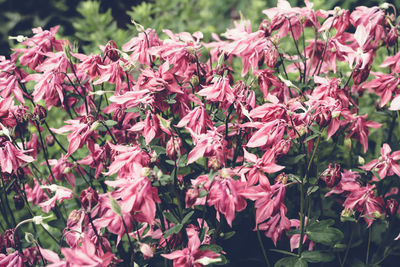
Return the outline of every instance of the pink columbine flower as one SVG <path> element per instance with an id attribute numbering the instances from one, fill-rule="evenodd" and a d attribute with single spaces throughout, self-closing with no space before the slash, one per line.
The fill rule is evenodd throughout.
<path id="1" fill-rule="evenodd" d="M 177 250 L 172 252 L 168 254 L 160 254 L 164 257 L 168 259 L 173 260 L 173 267 L 186 267 L 190 266 L 197 267 L 201 267 L 209 263 L 214 262 L 218 262 L 219 254 L 210 250 L 200 250 L 199 248 L 201 244 L 199 239 L 198 234 L 193 228 L 187 228 L 186 230 L 188 238 L 188 246 L 181 250 Z"/>
<path id="2" fill-rule="evenodd" d="M 45 213 L 49 213 L 50 209 L 55 207 L 56 203 L 57 200 L 61 204 L 63 200 L 72 198 L 73 194 L 72 190 L 69 189 L 62 186 L 59 186 L 55 184 L 51 184 L 53 185 L 45 185 L 41 186 L 43 190 L 44 189 L 49 189 L 52 193 L 56 194 L 51 198 L 43 202 L 39 203 L 39 205 Z"/>
<path id="3" fill-rule="evenodd" d="M 85 143 L 90 136 L 96 137 L 97 136 L 94 131 L 95 129 L 92 124 L 96 125 L 99 122 L 94 122 L 92 116 L 87 116 L 80 119 L 73 120 L 69 120 L 65 121 L 68 125 L 64 125 L 64 126 L 58 129 L 51 128 L 52 131 L 58 134 L 62 134 L 70 132 L 67 137 L 69 143 L 68 152 L 66 155 L 67 158 L 71 155 Z"/>
<path id="4" fill-rule="evenodd" d="M 71 267 L 92 266 L 101 267 L 105 267 L 109 266 L 114 259 L 114 253 L 107 251 L 109 252 L 104 253 L 103 250 L 94 244 L 88 235 L 85 235 L 82 242 L 81 246 L 73 248 L 61 248 L 61 252 L 65 257 L 66 261 Z"/>
<path id="5" fill-rule="evenodd" d="M 16 251 L 12 253 L 7 255 L 3 254 L 0 253 L 0 266 L 3 267 L 21 267 L 25 266 L 23 256 L 19 251 Z"/>
<path id="6" fill-rule="evenodd" d="M 119 145 L 115 145 L 108 143 L 111 148 L 112 152 L 114 153 L 114 157 L 110 166 L 108 172 L 104 173 L 106 175 L 111 175 L 118 172 L 118 177 L 122 178 L 131 176 L 132 173 L 136 173 L 135 169 L 141 169 L 140 166 L 147 166 L 150 161 L 150 156 L 145 152 L 137 145 L 129 146 Z"/>
<path id="7" fill-rule="evenodd" d="M 151 226 L 154 222 L 156 209 L 156 204 L 161 202 L 158 196 L 157 189 L 156 187 L 152 187 L 151 182 L 147 177 L 140 177 L 138 173 L 136 175 L 132 173 L 133 178 L 127 179 L 118 179 L 114 181 L 105 181 L 106 184 L 112 187 L 117 188 L 112 194 L 114 198 L 118 200 L 121 207 L 123 213 L 132 213 L 135 220 L 139 222 L 148 222 Z M 141 168 L 137 168 L 137 172 L 141 172 Z"/>
<path id="8" fill-rule="evenodd" d="M 200 106 L 195 108 L 184 116 L 181 120 L 176 126 L 177 127 L 183 127 L 185 126 L 190 129 L 195 133 L 198 135 L 206 132 L 206 128 L 212 128 L 213 124 L 209 116 L 206 112 L 205 108 L 202 106 Z"/>
<path id="9" fill-rule="evenodd" d="M 226 156 L 226 141 L 223 137 L 221 133 L 216 128 L 209 130 L 204 134 L 197 134 L 192 131 L 188 128 L 186 128 L 191 134 L 193 139 L 193 143 L 195 146 L 189 154 L 187 164 L 190 164 L 194 162 L 198 159 L 204 156 L 209 156 L 213 155 L 216 156 L 219 162 L 225 162 Z"/>
<path id="10" fill-rule="evenodd" d="M 290 236 L 290 247 L 291 251 L 299 247 L 300 241 L 300 234 L 295 234 Z M 309 240 L 306 234 L 305 233 L 303 240 L 303 245 L 308 241 L 309 241 L 308 248 L 308 250 L 312 250 L 315 245 L 315 244 L 313 241 Z M 296 229 L 300 229 L 300 221 L 297 219 L 292 219 L 290 220 L 291 224 L 291 227 L 295 227 Z M 305 220 L 305 223 L 307 223 L 308 218 L 306 216 Z"/>
<path id="11" fill-rule="evenodd" d="M 244 159 L 248 162 L 254 164 L 249 167 L 239 167 L 240 171 L 238 172 L 242 175 L 246 175 L 246 178 L 248 185 L 253 185 L 258 182 L 263 185 L 269 187 L 270 185 L 268 178 L 265 175 L 265 173 L 274 173 L 280 171 L 285 167 L 279 165 L 275 163 L 275 156 L 273 150 L 269 150 L 265 152 L 262 158 L 259 158 L 255 155 L 249 152 L 243 148 L 244 152 Z"/>
<path id="12" fill-rule="evenodd" d="M 15 147 L 14 146 L 10 141 L 6 141 L 5 137 L 0 137 L 0 161 L 1 171 L 12 174 L 11 173 L 16 170 L 23 165 L 27 163 L 33 162 L 34 160 L 31 156 L 24 154 L 31 151 L 29 150 L 20 150 Z"/>
<path id="13" fill-rule="evenodd" d="M 392 74 L 374 73 L 373 73 L 377 78 L 370 81 L 362 85 L 363 88 L 370 88 L 374 89 L 376 94 L 381 97 L 380 106 L 381 107 L 385 106 L 392 98 L 393 92 L 397 91 L 398 84 L 400 83 L 400 77 L 397 77 Z"/>
<path id="14" fill-rule="evenodd" d="M 214 77 L 212 81 L 212 84 L 204 88 L 198 92 L 198 95 L 206 97 L 206 99 L 211 101 L 214 102 L 225 102 L 231 103 L 235 100 L 235 96 L 229 83 L 229 79 L 225 76 L 226 77 Z"/>
<path id="15" fill-rule="evenodd" d="M 378 174 L 380 179 L 382 179 L 386 177 L 387 176 L 391 176 L 395 174 L 400 177 L 400 167 L 398 163 L 397 162 L 400 158 L 400 151 L 398 151 L 391 153 L 391 149 L 389 145 L 385 143 L 382 147 L 381 150 L 381 156 L 377 159 L 375 159 L 363 166 L 361 168 L 367 171 L 376 170 Z"/>
<path id="16" fill-rule="evenodd" d="M 155 57 L 149 54 L 149 48 L 162 45 L 162 41 L 158 38 L 157 34 L 154 29 L 149 28 L 144 31 L 139 33 L 137 37 L 132 38 L 132 39 L 122 46 L 122 50 L 126 52 L 131 52 L 130 57 L 133 62 L 137 61 L 141 64 L 145 65 L 150 66 L 151 61 L 153 61 Z"/>
<path id="17" fill-rule="evenodd" d="M 367 114 L 360 116 L 356 116 L 353 120 L 353 121 L 349 127 L 350 132 L 347 137 L 352 137 L 358 140 L 362 145 L 364 149 L 364 154 L 368 149 L 368 141 L 369 129 L 367 128 L 380 128 L 382 124 L 372 121 L 365 121 L 369 114 Z"/>
<path id="18" fill-rule="evenodd" d="M 364 219 L 368 225 L 369 228 L 375 219 L 381 216 L 384 212 L 385 203 L 381 197 L 375 196 L 375 185 L 368 184 L 364 187 L 360 187 L 357 191 L 353 191 L 347 196 L 345 201 L 343 204 L 344 208 L 350 210 L 355 210 L 359 212 L 363 215 Z"/>

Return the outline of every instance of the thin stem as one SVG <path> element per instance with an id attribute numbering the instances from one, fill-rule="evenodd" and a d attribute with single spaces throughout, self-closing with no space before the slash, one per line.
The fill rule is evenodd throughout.
<path id="1" fill-rule="evenodd" d="M 262 241 L 261 236 L 259 229 L 258 223 L 257 225 L 257 236 L 259 243 L 261 249 L 263 254 L 266 265 L 266 266 L 270 267 L 271 266 L 268 259 L 265 248 Z"/>
<path id="2" fill-rule="evenodd" d="M 308 164 L 305 175 L 301 184 L 300 185 L 300 192 L 301 196 L 300 201 L 300 227 L 301 231 L 299 243 L 298 255 L 301 255 L 303 246 L 303 242 L 305 233 L 305 216 L 304 212 L 305 206 L 305 201 L 309 202 L 309 197 L 307 193 L 308 179 L 308 175 L 318 147 L 320 142 L 321 135 L 318 135 L 317 141 L 312 153 L 312 155 L 308 163 Z M 306 195 L 304 195 L 304 190 L 306 193 Z"/>
<path id="3" fill-rule="evenodd" d="M 368 240 L 367 248 L 366 257 L 365 264 L 368 265 L 369 261 L 370 245 L 371 243 L 372 227 L 369 227 Z"/>
<path id="4" fill-rule="evenodd" d="M 351 231 L 351 233 L 349 241 L 346 247 L 346 249 L 344 257 L 342 262 L 341 263 L 341 267 L 345 266 L 345 261 L 346 263 L 347 258 L 352 242 L 354 231 Z"/>

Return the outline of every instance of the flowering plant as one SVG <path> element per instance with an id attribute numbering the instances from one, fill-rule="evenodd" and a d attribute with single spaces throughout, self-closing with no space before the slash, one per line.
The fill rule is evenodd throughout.
<path id="1" fill-rule="evenodd" d="M 377 7 L 358 7 L 352 12 L 338 8 L 329 11 L 315 10 L 309 1 L 303 8 L 291 7 L 286 0 L 279 0 L 276 8 L 265 10 L 266 18 L 254 32 L 249 22 L 243 19 L 212 42 L 202 42 L 202 33 L 175 33 L 164 29 L 165 38 L 135 22 L 139 34 L 120 47 L 113 40 L 102 46 L 102 54 L 82 54 L 66 40 L 57 38 L 57 26 L 49 30 L 33 29 L 33 37 L 17 37 L 21 43 L 9 57 L 0 57 L 0 144 L 1 210 L 0 266 L 145 266 L 186 266 L 260 264 L 277 266 L 376 266 L 389 263 L 399 252 L 399 185 L 400 167 L 398 113 L 400 109 L 398 33 L 399 22 L 394 6 L 387 4 Z M 239 248 L 245 242 L 247 249 Z"/>

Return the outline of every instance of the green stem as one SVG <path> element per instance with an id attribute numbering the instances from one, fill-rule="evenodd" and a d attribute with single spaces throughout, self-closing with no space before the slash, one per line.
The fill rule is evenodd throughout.
<path id="1" fill-rule="evenodd" d="M 269 267 L 271 267 L 271 265 L 270 264 L 266 253 L 265 248 L 262 241 L 261 236 L 258 225 L 257 223 L 257 236 L 260 246 L 261 249 L 265 260 L 266 265 Z"/>
<path id="2" fill-rule="evenodd" d="M 368 238 L 368 242 L 366 255 L 366 259 L 365 264 L 368 265 L 369 261 L 370 243 L 371 245 L 371 235 L 372 229 L 370 225 L 369 229 Z"/>
<path id="3" fill-rule="evenodd" d="M 305 206 L 305 202 L 308 203 L 309 199 L 309 197 L 307 193 L 308 181 L 309 172 L 316 153 L 316 151 L 319 145 L 321 137 L 321 135 L 318 135 L 317 141 L 315 145 L 313 150 L 312 155 L 308 163 L 308 164 L 305 175 L 300 186 L 300 227 L 301 231 L 299 243 L 298 255 L 301 255 L 303 246 L 303 242 L 305 233 L 305 216 L 304 212 Z M 306 192 L 305 196 L 304 192 Z"/>

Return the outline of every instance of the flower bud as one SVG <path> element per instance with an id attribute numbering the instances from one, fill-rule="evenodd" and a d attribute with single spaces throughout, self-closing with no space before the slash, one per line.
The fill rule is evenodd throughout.
<path id="1" fill-rule="evenodd" d="M 166 153 L 168 157 L 172 160 L 175 160 L 181 156 L 181 150 L 182 142 L 180 138 L 178 137 L 171 137 L 167 143 L 166 148 Z"/>
<path id="2" fill-rule="evenodd" d="M 97 205 L 99 198 L 97 191 L 94 190 L 90 187 L 85 190 L 82 191 L 80 195 L 80 200 L 83 207 L 86 211 L 90 211 L 95 205 Z"/>
<path id="3" fill-rule="evenodd" d="M 13 196 L 14 205 L 17 211 L 18 210 L 22 210 L 24 207 L 24 201 L 22 197 L 20 197 L 22 196 L 18 194 Z"/>
<path id="4" fill-rule="evenodd" d="M 397 201 L 395 199 L 391 198 L 386 201 L 386 206 L 385 204 L 386 211 L 388 215 L 388 216 L 392 216 L 396 214 L 398 209 L 398 205 L 399 205 Z"/>
<path id="5" fill-rule="evenodd" d="M 315 116 L 315 120 L 320 127 L 323 128 L 324 128 L 329 125 L 330 121 L 331 121 L 332 115 L 331 111 L 327 109 L 322 109 L 324 110 L 317 111 L 316 115 Z"/>
<path id="6" fill-rule="evenodd" d="M 333 168 L 332 165 L 333 164 L 329 164 L 328 168 L 322 173 L 321 178 L 326 184 L 329 187 L 333 187 L 340 181 L 341 169 L 340 164 L 339 166 L 336 162 Z"/>
<path id="7" fill-rule="evenodd" d="M 112 60 L 114 62 L 119 60 L 119 52 L 118 54 L 116 43 L 114 41 L 110 40 L 107 44 L 104 51 L 105 56 Z"/>
<path id="8" fill-rule="evenodd" d="M 4 234 L 3 240 L 5 248 L 12 248 L 16 249 L 17 247 L 15 246 L 19 243 L 18 236 L 15 232 L 15 229 L 7 229 L 4 233 Z"/>
<path id="9" fill-rule="evenodd" d="M 340 220 L 342 221 L 340 222 L 350 221 L 354 220 L 354 211 L 350 209 L 345 209 L 343 211 L 342 209 Z"/>
<path id="10" fill-rule="evenodd" d="M 370 67 L 366 67 L 362 69 L 355 67 L 355 68 L 352 75 L 354 84 L 357 85 L 358 85 L 365 81 L 368 77 L 370 73 Z"/>
<path id="11" fill-rule="evenodd" d="M 199 189 L 197 188 L 190 188 L 186 193 L 185 200 L 187 207 L 192 207 L 196 201 L 199 195 Z"/>
<path id="12" fill-rule="evenodd" d="M 47 145 L 51 147 L 52 146 L 54 145 L 55 141 L 54 137 L 51 135 L 47 135 L 49 136 L 46 136 L 45 140 Z"/>
<path id="13" fill-rule="evenodd" d="M 221 167 L 221 163 L 218 160 L 216 156 L 213 156 L 209 158 L 208 163 L 208 167 L 213 170 L 216 171 Z"/>
<path id="14" fill-rule="evenodd" d="M 47 114 L 47 110 L 42 106 L 40 105 L 36 105 L 34 109 L 33 114 L 34 115 L 36 120 L 41 121 L 46 118 Z"/>
<path id="15" fill-rule="evenodd" d="M 396 44 L 396 43 L 398 39 L 398 31 L 396 27 L 392 27 L 387 35 L 387 44 L 390 48 L 391 47 Z"/>

